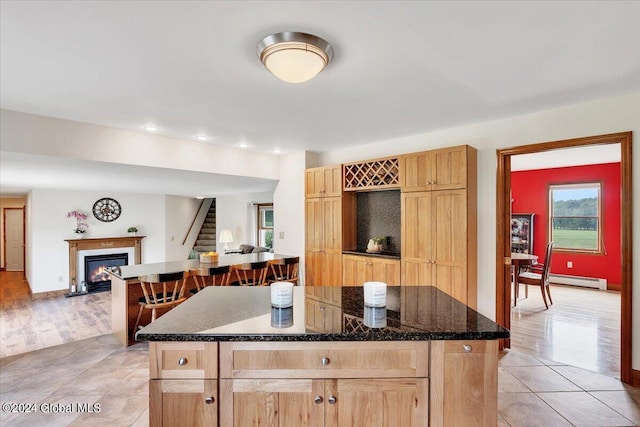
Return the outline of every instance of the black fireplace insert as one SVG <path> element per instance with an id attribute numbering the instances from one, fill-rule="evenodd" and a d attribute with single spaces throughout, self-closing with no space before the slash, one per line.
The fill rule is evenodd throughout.
<path id="1" fill-rule="evenodd" d="M 106 271 L 106 267 L 116 267 L 128 265 L 128 253 L 118 253 L 116 254 L 90 255 L 84 257 L 85 276 L 84 279 L 87 285 L 87 292 L 92 293 L 105 291 L 109 291 L 111 288 L 111 282 Z M 81 288 L 78 289 L 80 292 Z"/>

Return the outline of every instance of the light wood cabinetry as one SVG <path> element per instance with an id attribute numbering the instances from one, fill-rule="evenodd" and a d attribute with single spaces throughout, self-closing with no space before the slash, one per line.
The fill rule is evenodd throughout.
<path id="1" fill-rule="evenodd" d="M 476 178 L 477 151 L 472 147 L 466 145 L 403 155 L 401 163 L 401 187 L 403 192 L 418 191 L 429 191 L 450 189 L 467 188 L 470 182 L 475 182 Z"/>
<path id="2" fill-rule="evenodd" d="M 362 286 L 365 281 L 381 281 L 391 285 L 400 285 L 401 276 L 400 271 L 400 261 L 391 259 L 344 254 L 342 257 L 343 271 L 343 286 Z"/>
<path id="3" fill-rule="evenodd" d="M 439 191 L 403 193 L 401 197 L 402 227 L 402 285 L 431 285 L 436 287 L 473 308 L 477 306 L 476 251 L 476 232 L 475 201 L 470 200 L 469 190 L 443 190 Z"/>
<path id="4" fill-rule="evenodd" d="M 311 286 L 323 285 L 328 286 L 340 286 L 342 277 L 341 271 L 342 243 L 342 197 L 329 197 L 325 198 L 307 198 L 305 211 L 306 219 L 305 259 L 306 285 Z"/>
<path id="5" fill-rule="evenodd" d="M 150 369 L 149 396 L 150 426 L 217 426 L 218 408 L 218 343 L 180 342 L 151 342 L 149 346 Z"/>
<path id="6" fill-rule="evenodd" d="M 428 426 L 429 383 L 428 378 L 428 342 L 358 343 L 357 348 L 351 343 L 324 343 L 221 343 L 220 426 L 271 425 L 329 426 L 351 425 L 356 426 L 384 426 L 393 425 Z"/>
<path id="7" fill-rule="evenodd" d="M 218 426 L 275 425 L 318 426 L 456 426 L 460 425 L 495 426 L 497 421 L 497 341 L 287 342 L 150 343 L 150 375 L 163 375 L 162 379 L 150 379 L 150 426 Z M 189 378 L 196 374 L 200 376 L 217 374 L 219 378 Z M 178 369 L 174 369 L 174 362 L 183 359 L 189 357 Z M 314 289 L 315 296 L 323 293 Z"/>
<path id="8" fill-rule="evenodd" d="M 305 174 L 305 193 L 306 197 L 311 197 L 315 198 L 320 197 L 328 197 L 341 196 L 343 187 L 342 182 L 342 165 L 334 165 L 336 166 L 314 168 L 306 169 Z"/>
<path id="9" fill-rule="evenodd" d="M 430 405 L 431 409 L 430 420 L 430 426 L 495 426 L 497 422 L 497 371 L 498 341 L 431 341 L 431 360 L 432 366 L 430 374 L 431 384 Z"/>

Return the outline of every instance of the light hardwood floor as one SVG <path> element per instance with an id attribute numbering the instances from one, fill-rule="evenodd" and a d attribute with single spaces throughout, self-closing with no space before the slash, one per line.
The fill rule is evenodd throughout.
<path id="1" fill-rule="evenodd" d="M 556 361 L 601 373 L 616 378 L 620 378 L 620 293 L 615 291 L 603 291 L 595 289 L 558 285 L 551 285 L 551 293 L 554 304 L 546 311 L 539 288 L 532 285 L 529 289 L 529 297 L 525 299 L 523 285 L 521 285 L 520 296 L 516 307 L 512 308 L 511 325 L 511 344 L 513 349 L 540 358 Z"/>
<path id="2" fill-rule="evenodd" d="M 72 341 L 56 346 L 0 358 L 0 403 L 34 403 L 35 412 L 26 413 L 0 412 L 0 426 L 98 426 L 148 426 L 148 345 L 144 342 L 125 349 L 109 332 L 95 337 Z M 516 350 L 509 350 L 500 354 L 499 369 L 499 426 L 565 426 L 577 425 L 604 426 L 627 426 L 640 425 L 640 389 L 629 387 L 610 377 L 572 366 L 532 356 Z M 70 305 L 65 297 L 53 297 L 47 307 L 54 308 L 53 313 L 65 312 L 58 320 L 54 313 L 44 321 L 65 325 L 67 320 L 85 312 L 99 313 L 104 304 L 99 300 L 72 298 L 81 301 Z M 17 304 L 8 294 L 2 297 L 2 313 L 10 306 L 14 317 L 24 316 L 20 324 L 34 320 L 28 298 L 19 292 L 21 303 Z M 37 339 L 38 331 L 52 325 L 34 323 L 26 332 L 33 337 L 25 341 L 25 345 L 41 345 L 42 341 Z M 76 404 L 99 404 L 100 412 L 81 412 Z M 71 405 L 71 412 L 45 412 L 58 405 Z M 0 286 L 4 287 L 7 273 L 0 272 Z M 68 334 L 59 334 L 61 339 L 73 336 Z"/>

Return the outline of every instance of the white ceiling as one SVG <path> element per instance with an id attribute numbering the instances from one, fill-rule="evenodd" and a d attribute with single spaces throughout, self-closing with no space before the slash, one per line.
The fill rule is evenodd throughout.
<path id="1" fill-rule="evenodd" d="M 640 90 L 640 1 L 473 2 L 401 1 L 226 1 L 135 1 L 1 1 L 0 6 L 0 108 L 139 131 L 148 122 L 158 125 L 160 134 L 185 139 L 204 133 L 213 137 L 208 143 L 234 146 L 246 141 L 254 151 L 270 152 L 277 147 L 284 153 L 301 150 L 323 151 L 520 114 Z M 334 59 L 327 69 L 310 82 L 292 86 L 278 80 L 263 68 L 256 54 L 256 43 L 268 34 L 288 30 L 309 32 L 325 38 L 334 48 Z"/>

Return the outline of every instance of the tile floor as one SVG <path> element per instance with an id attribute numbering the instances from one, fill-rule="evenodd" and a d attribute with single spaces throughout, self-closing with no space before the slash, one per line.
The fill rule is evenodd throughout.
<path id="1" fill-rule="evenodd" d="M 141 343 L 126 349 L 110 334 L 0 359 L 0 399 L 2 403 L 33 403 L 39 411 L 31 413 L 0 413 L 1 426 L 148 426 L 148 345 Z M 640 426 L 640 389 L 627 386 L 612 378 L 579 368 L 539 359 L 512 350 L 501 353 L 499 365 L 499 426 L 534 426 L 538 427 L 563 426 Z M 45 412 L 46 406 L 65 405 L 72 404 L 72 412 L 66 413 Z M 100 404 L 100 412 L 79 412 L 77 404 Z"/>
<path id="2" fill-rule="evenodd" d="M 73 298 L 51 298 L 43 301 L 32 300 L 20 275 L 1 272 L 0 313 L 0 386 L 0 403 L 34 403 L 39 412 L 20 414 L 0 411 L 0 426 L 148 426 L 148 344 L 141 343 L 126 349 L 108 332 L 110 319 L 109 293 Z M 614 378 L 563 363 L 554 362 L 513 349 L 500 354 L 499 371 L 499 426 L 640 426 L 640 389 L 624 385 Z M 79 412 L 77 404 L 99 404 L 100 412 Z M 87 322 L 85 334 L 93 334 L 91 338 L 78 336 L 78 322 Z M 73 412 L 43 412 L 48 408 L 65 408 L 69 403 Z"/>

